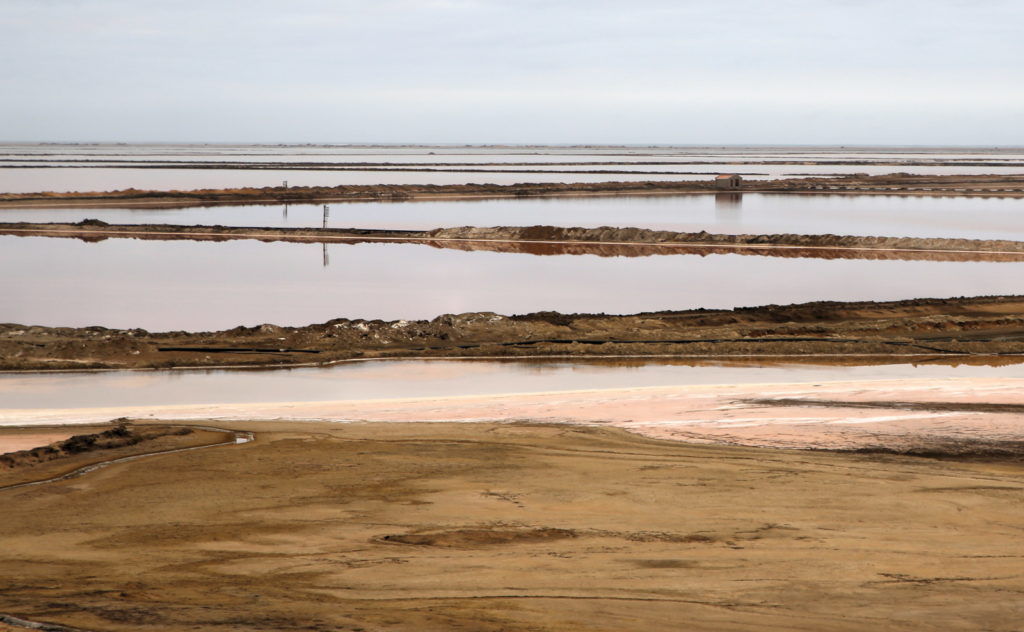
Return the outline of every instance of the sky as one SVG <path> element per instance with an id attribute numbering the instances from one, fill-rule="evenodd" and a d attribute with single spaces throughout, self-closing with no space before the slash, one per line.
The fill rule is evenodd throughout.
<path id="1" fill-rule="evenodd" d="M 679 144 L 1024 145 L 1024 87 L 1019 66 L 1024 59 L 1024 0 L 438 0 L 0 0 L 0 141 L 147 142 Z"/>

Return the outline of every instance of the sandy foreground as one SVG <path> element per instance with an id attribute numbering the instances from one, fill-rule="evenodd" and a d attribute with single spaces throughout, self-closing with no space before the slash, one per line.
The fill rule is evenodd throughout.
<path id="1" fill-rule="evenodd" d="M 254 441 L 152 455 L 43 485 L 3 489 L 28 477 L 27 468 L 0 471 L 0 614 L 91 630 L 794 630 L 1019 630 L 1023 607 L 1024 468 L 1019 458 L 932 458 L 780 449 L 784 446 L 840 448 L 913 445 L 923 439 L 1020 441 L 1024 379 L 936 379 L 640 388 L 427 399 L 23 411 L 0 411 L 0 438 L 59 433 L 120 416 L 254 432 Z M 38 466 L 34 478 L 44 478 L 108 457 L 87 453 Z M 224 441 L 215 431 L 164 437 L 158 449 Z M 121 450 L 153 451 L 144 443 Z"/>
<path id="2" fill-rule="evenodd" d="M 760 449 L 652 440 L 614 428 L 526 423 L 357 423 L 221 421 L 220 425 L 255 432 L 254 441 L 126 461 L 76 478 L 27 488 L 0 489 L 0 613 L 88 630 L 867 630 L 1019 630 L 1024 598 L 1020 542 L 1024 513 L 1024 471 L 1016 462 L 946 461 L 896 456 Z"/>
<path id="3" fill-rule="evenodd" d="M 385 399 L 354 401 L 187 405 L 74 409 L 0 410 L 0 426 L 33 426 L 104 422 L 119 417 L 150 419 L 281 420 L 406 422 L 411 421 L 502 421 L 511 420 L 611 426 L 653 438 L 775 447 L 846 449 L 884 445 L 896 447 L 923 437 L 1001 441 L 1024 440 L 1024 380 L 1017 378 L 932 378 L 809 383 L 704 385 L 592 390 L 432 398 Z M 995 408 L 971 409 L 948 404 L 988 404 Z M 871 407 L 845 407 L 845 402 Z M 906 403 L 919 404 L 908 411 Z"/>

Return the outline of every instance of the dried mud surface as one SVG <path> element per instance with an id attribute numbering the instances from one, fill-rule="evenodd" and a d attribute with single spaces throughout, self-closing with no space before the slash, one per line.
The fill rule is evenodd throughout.
<path id="1" fill-rule="evenodd" d="M 233 427 L 256 432 L 256 441 L 123 463 L 74 479 L 37 487 L 0 491 L 5 516 L 0 525 L 0 613 L 93 631 L 184 630 L 289 630 L 656 631 L 807 630 L 1019 630 L 1018 596 L 1024 592 L 1018 527 L 1024 520 L 1024 470 L 1016 462 L 937 460 L 885 454 L 846 454 L 691 445 L 651 440 L 613 429 L 528 424 L 338 424 L 239 422 Z"/>
<path id="2" fill-rule="evenodd" d="M 84 205 L 96 206 L 134 204 L 168 207 L 183 207 L 215 204 L 262 203 L 268 204 L 345 201 L 406 201 L 459 198 L 526 197 L 597 195 L 601 196 L 717 193 L 710 173 L 708 181 L 661 181 L 578 183 L 523 183 L 507 185 L 485 184 L 441 185 L 345 185 L 333 187 L 280 187 L 179 190 L 146 190 L 130 189 L 102 192 L 68 192 L 0 193 L 0 207 L 54 207 Z M 1024 176 L 1008 175 L 914 175 L 903 172 L 880 176 L 853 175 L 834 177 L 794 178 L 744 182 L 736 192 L 761 192 L 855 194 L 919 195 L 981 195 L 1007 197 L 1024 196 Z"/>
<path id="3" fill-rule="evenodd" d="M 0 369 L 9 370 L 164 368 L 183 367 L 312 365 L 356 359 L 430 357 L 501 357 L 556 356 L 579 357 L 667 355 L 688 357 L 842 356 L 843 362 L 877 363 L 880 357 L 954 358 L 961 361 L 998 356 L 1010 359 L 1024 353 L 1024 296 L 998 296 L 882 302 L 818 302 L 783 306 L 775 305 L 727 310 L 697 310 L 626 315 L 540 313 L 506 316 L 490 313 L 445 314 L 431 320 L 395 321 L 338 319 L 303 327 L 283 327 L 270 324 L 212 332 L 150 332 L 140 329 L 60 328 L 0 323 Z"/>

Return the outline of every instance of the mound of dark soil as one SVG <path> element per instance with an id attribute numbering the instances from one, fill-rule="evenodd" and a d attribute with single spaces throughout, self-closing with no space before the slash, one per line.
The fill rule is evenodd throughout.
<path id="1" fill-rule="evenodd" d="M 574 530 L 551 528 L 518 529 L 498 528 L 493 529 L 481 528 L 459 529 L 434 532 L 413 533 L 382 536 L 379 541 L 398 544 L 458 548 L 541 542 L 578 537 Z"/>
<path id="2" fill-rule="evenodd" d="M 187 435 L 193 431 L 189 428 L 171 428 L 155 427 L 137 428 L 124 421 L 120 421 L 117 425 L 110 429 L 98 433 L 75 435 L 65 440 L 36 448 L 0 455 L 0 468 L 11 469 L 39 464 L 82 453 L 112 449 L 135 445 L 144 441 L 167 435 Z"/>

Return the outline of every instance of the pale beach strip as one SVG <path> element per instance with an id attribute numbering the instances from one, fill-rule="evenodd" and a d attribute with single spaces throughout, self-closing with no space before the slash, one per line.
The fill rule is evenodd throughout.
<path id="1" fill-rule="evenodd" d="M 0 409 L 0 426 L 25 427 L 98 423 L 118 418 L 171 420 L 375 422 L 449 422 L 508 421 L 617 426 L 652 438 L 792 447 L 843 447 L 872 444 L 880 437 L 933 436 L 988 440 L 1024 440 L 1024 415 L 1013 412 L 901 409 L 900 403 L 1024 405 L 1024 378 L 934 378 L 819 382 L 662 386 L 481 395 L 330 401 L 158 405 L 85 408 Z M 761 399 L 803 400 L 804 406 L 775 406 L 747 401 Z M 814 400 L 872 404 L 869 408 L 814 405 Z"/>

